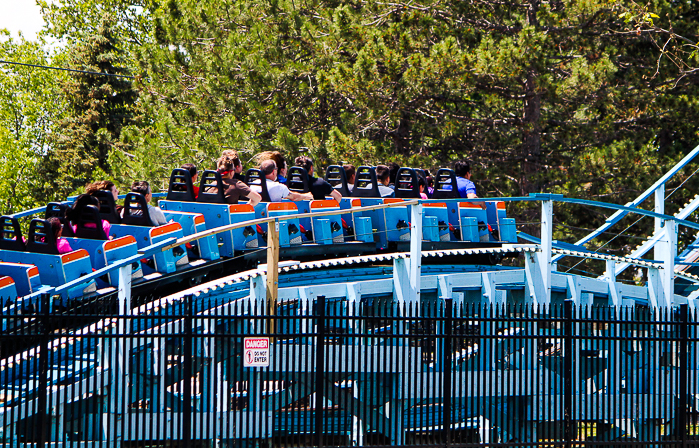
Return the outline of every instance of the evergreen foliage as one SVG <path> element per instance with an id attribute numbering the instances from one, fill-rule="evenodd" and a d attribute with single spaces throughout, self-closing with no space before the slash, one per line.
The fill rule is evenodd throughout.
<path id="1" fill-rule="evenodd" d="M 280 149 L 290 159 L 303 152 L 313 156 L 319 168 L 331 163 L 377 164 L 392 161 L 402 165 L 436 168 L 463 158 L 470 159 L 480 196 L 510 196 L 542 191 L 620 203 L 633 199 L 699 142 L 698 115 L 697 2 L 592 0 L 526 0 L 514 3 L 497 0 L 396 2 L 315 0 L 206 0 L 64 0 L 59 4 L 41 0 L 49 33 L 67 42 L 71 59 L 64 65 L 111 73 L 137 73 L 134 85 L 122 78 L 74 75 L 65 86 L 66 114 L 49 146 L 44 182 L 63 192 L 72 191 L 91 179 L 107 175 L 126 185 L 138 177 L 162 187 L 172 167 L 188 161 L 207 169 L 224 148 L 238 149 L 245 163 L 261 150 Z M 554 237 L 571 242 L 607 218 L 599 211 L 559 208 L 556 215 L 570 227 L 559 226 Z M 681 174 L 668 188 L 670 214 L 679 208 L 698 184 L 690 172 Z M 626 252 L 638 242 L 618 237 L 609 248 Z M 508 212 L 524 221 L 535 221 L 537 214 L 511 208 Z M 649 229 L 651 221 L 634 224 Z"/>
<path id="2" fill-rule="evenodd" d="M 617 3 L 606 0 L 543 2 L 533 0 L 511 4 L 489 0 L 467 2 L 440 0 L 411 3 L 309 1 L 300 3 L 290 0 L 201 2 L 188 0 L 170 0 L 155 17 L 154 43 L 141 50 L 140 61 L 150 80 L 142 85 L 149 103 L 158 108 L 157 116 L 164 121 L 163 146 L 192 149 L 212 156 L 227 145 L 254 152 L 274 145 L 292 154 L 306 150 L 324 163 L 346 160 L 358 163 L 377 163 L 390 159 L 406 165 L 442 166 L 462 157 L 473 159 L 482 190 L 504 195 L 549 191 L 598 197 L 643 188 L 637 185 L 638 175 L 650 177 L 690 146 L 697 136 L 686 118 L 697 116 L 696 88 L 691 81 L 676 85 L 677 67 L 659 55 L 652 39 L 628 30 Z M 659 3 L 657 9 L 669 8 L 671 4 Z"/>
<path id="3" fill-rule="evenodd" d="M 38 173 L 42 165 L 42 161 L 49 148 L 55 122 L 63 117 L 65 102 L 60 90 L 60 83 L 65 77 L 63 72 L 39 71 L 30 67 L 14 65 L 3 65 L 0 71 L 0 214 L 10 214 L 44 204 L 54 197 L 40 194 L 45 189 L 44 180 Z M 0 32 L 0 59 L 10 61 L 19 61 L 30 64 L 47 65 L 50 56 L 43 48 L 44 41 L 32 42 L 10 38 L 8 33 Z"/>
<path id="4" fill-rule="evenodd" d="M 127 151 L 129 146 L 120 139 L 122 128 L 133 121 L 134 105 L 137 95 L 129 78 L 81 73 L 72 73 L 63 86 L 63 92 L 68 104 L 67 116 L 58 123 L 58 129 L 46 159 L 44 174 L 49 181 L 52 189 L 65 193 L 72 192 L 89 182 L 111 175 L 112 171 L 109 161 L 110 152 Z M 115 43 L 116 38 L 109 18 L 104 18 L 96 34 L 90 35 L 71 51 L 67 59 L 71 67 L 82 70 L 109 74 L 128 75 L 129 71 L 122 67 L 123 57 Z"/>

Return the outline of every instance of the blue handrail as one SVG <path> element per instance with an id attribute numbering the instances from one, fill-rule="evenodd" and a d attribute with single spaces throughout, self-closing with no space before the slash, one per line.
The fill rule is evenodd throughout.
<path id="1" fill-rule="evenodd" d="M 468 202 L 475 202 L 475 203 L 492 201 L 515 202 L 530 201 L 535 202 L 549 200 L 556 202 L 570 203 L 615 210 L 619 213 L 634 213 L 646 216 L 675 222 L 680 225 L 694 229 L 699 230 L 699 223 L 694 222 L 667 215 L 628 206 L 575 198 L 566 198 L 561 195 L 549 194 L 532 194 L 527 197 L 501 198 L 480 198 L 468 199 Z M 216 233 L 218 229 L 212 229 L 178 239 L 170 238 L 139 250 L 137 255 L 124 259 L 60 286 L 53 290 L 55 295 L 74 287 L 88 282 L 140 259 L 145 256 L 149 256 L 178 245 Z M 264 218 L 223 226 L 221 230 L 255 223 L 288 218 L 282 216 L 274 218 Z M 447 200 L 415 200 L 410 202 L 425 204 L 437 202 L 461 202 L 465 199 L 449 199 Z M 321 214 L 343 214 L 356 212 L 361 212 L 362 208 L 354 210 L 325 211 Z M 370 206 L 369 208 L 380 208 L 383 206 Z M 385 205 L 388 207 L 401 204 Z"/>
<path id="2" fill-rule="evenodd" d="M 21 218 L 32 216 L 39 213 L 45 212 L 47 206 L 42 206 L 32 209 L 28 210 L 9 215 L 8 216 L 18 219 Z M 77 196 L 69 196 L 66 201 L 59 202 L 65 204 L 72 204 Z M 166 197 L 167 193 L 160 192 L 158 193 L 153 193 L 153 198 L 159 198 Z M 125 195 L 119 195 L 117 199 L 123 199 L 127 196 Z"/>
<path id="3" fill-rule="evenodd" d="M 628 208 L 620 209 L 607 219 L 604 224 L 597 229 L 575 243 L 577 245 L 584 245 L 602 234 L 628 214 L 630 209 L 635 209 L 653 194 L 659 187 L 663 185 L 673 177 L 699 154 L 699 146 L 697 146 L 669 171 L 633 201 L 627 204 Z M 554 257 L 555 261 L 562 256 Z"/>
<path id="4" fill-rule="evenodd" d="M 105 274 L 137 261 L 145 256 L 149 256 L 161 251 L 163 247 L 165 247 L 171 244 L 177 240 L 176 238 L 170 238 L 138 250 L 138 254 L 116 262 L 77 279 L 71 281 L 54 289 L 54 294 L 59 294 L 71 288 L 87 283 L 100 277 Z"/>

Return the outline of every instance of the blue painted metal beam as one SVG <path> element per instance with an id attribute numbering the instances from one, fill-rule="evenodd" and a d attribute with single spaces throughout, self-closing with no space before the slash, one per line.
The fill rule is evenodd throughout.
<path id="1" fill-rule="evenodd" d="M 699 154 L 699 146 L 697 146 L 669 171 L 633 201 L 627 204 L 627 208 L 635 209 L 648 198 L 653 195 L 656 189 L 663 185 L 679 172 Z M 630 209 L 620 209 L 607 219 L 605 223 L 597 229 L 575 243 L 579 245 L 583 245 L 598 237 L 605 232 L 629 213 Z M 554 258 L 554 262 L 563 257 L 559 256 Z"/>

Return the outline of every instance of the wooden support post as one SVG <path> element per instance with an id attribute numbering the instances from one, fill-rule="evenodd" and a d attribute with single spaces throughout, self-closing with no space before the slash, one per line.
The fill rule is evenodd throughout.
<path id="1" fill-rule="evenodd" d="M 267 268 L 266 293 L 269 321 L 269 333 L 274 335 L 275 329 L 275 322 L 272 317 L 276 315 L 278 292 L 278 273 L 279 247 L 279 222 L 276 220 L 268 224 L 267 255 Z"/>

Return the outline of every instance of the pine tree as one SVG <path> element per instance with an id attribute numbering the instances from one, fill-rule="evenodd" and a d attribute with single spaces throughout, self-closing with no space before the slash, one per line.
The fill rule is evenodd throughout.
<path id="1" fill-rule="evenodd" d="M 549 190 L 587 197 L 616 195 L 621 202 L 643 186 L 633 184 L 651 177 L 693 145 L 696 134 L 685 124 L 699 115 L 694 83 L 671 84 L 678 72 L 671 62 L 661 59 L 656 45 L 647 35 L 629 32 L 618 3 L 606 0 L 541 2 L 534 0 L 512 3 L 490 0 L 467 2 L 440 0 L 411 3 L 309 1 L 301 3 L 289 0 L 200 2 L 189 0 L 171 0 L 164 5 L 154 22 L 155 42 L 141 52 L 141 67 L 149 73 L 145 99 L 156 109 L 163 129 L 161 147 L 191 148 L 205 154 L 214 154 L 227 145 L 254 151 L 273 145 L 285 149 L 289 155 L 308 150 L 322 163 L 348 160 L 357 163 L 377 163 L 390 159 L 406 165 L 444 166 L 459 158 L 471 158 L 482 191 L 497 195 L 516 195 Z M 672 16 L 671 3 L 659 1 L 659 7 Z M 684 15 L 676 26 L 691 26 Z M 668 139 L 666 129 L 675 129 Z"/>
<path id="2" fill-rule="evenodd" d="M 114 151 L 125 151 L 129 148 L 120 137 L 123 128 L 133 121 L 134 107 L 137 97 L 126 69 L 122 68 L 123 55 L 118 49 L 110 19 L 105 17 L 95 34 L 91 35 L 82 43 L 78 43 L 72 51 L 68 64 L 73 68 L 101 74 L 83 73 L 73 73 L 63 87 L 63 92 L 68 103 L 67 117 L 61 121 L 51 149 L 47 154 L 45 172 L 52 189 L 65 193 L 72 192 L 90 181 L 112 174 L 108 156 Z"/>

